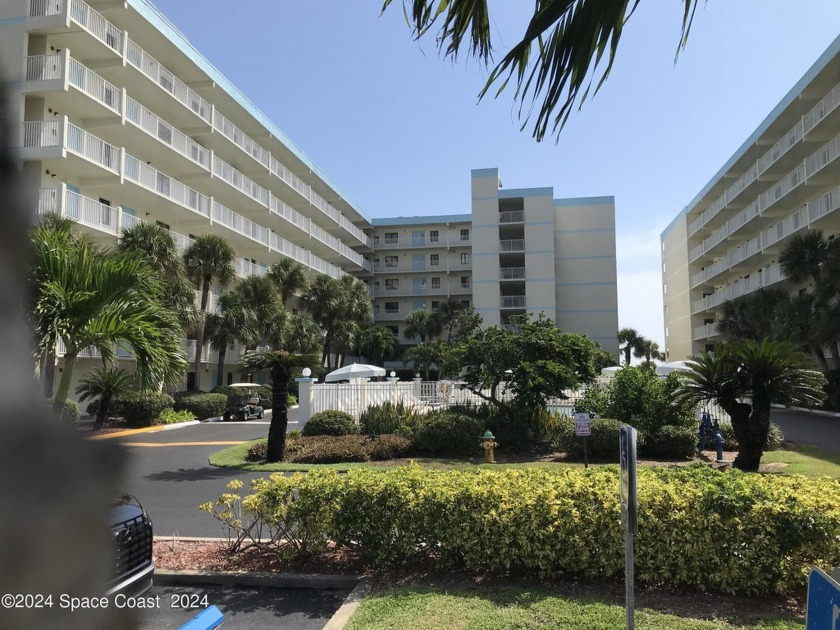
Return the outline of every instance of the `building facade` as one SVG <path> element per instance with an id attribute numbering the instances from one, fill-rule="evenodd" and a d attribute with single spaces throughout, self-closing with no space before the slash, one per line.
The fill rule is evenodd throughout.
<path id="1" fill-rule="evenodd" d="M 780 253 L 794 235 L 809 230 L 821 230 L 827 237 L 839 233 L 840 223 L 840 121 L 840 38 L 836 39 L 743 144 L 662 234 L 663 295 L 666 351 L 669 360 L 681 360 L 705 350 L 713 350 L 720 337 L 717 325 L 724 302 L 753 292 L 763 287 L 778 286 L 794 291 L 777 261 Z"/>
<path id="2" fill-rule="evenodd" d="M 122 230 L 145 221 L 168 228 L 182 252 L 197 235 L 212 233 L 225 237 L 237 251 L 235 265 L 238 276 L 262 275 L 281 258 L 292 258 L 315 274 L 354 275 L 369 283 L 376 309 L 375 321 L 401 335 L 400 324 L 410 312 L 423 308 L 432 310 L 451 295 L 478 309 L 487 323 L 504 323 L 511 313 L 544 311 L 566 330 L 591 334 L 608 350 L 617 352 L 614 211 L 613 199 L 554 200 L 551 189 L 499 191 L 497 170 L 473 171 L 472 214 L 372 220 L 196 49 L 148 0 L 4 0 L 0 5 L 0 69 L 16 128 L 12 139 L 31 188 L 36 213 L 68 216 L 99 243 L 114 247 Z M 202 384 L 215 382 L 216 353 L 207 349 Z M 228 350 L 229 370 L 224 380 L 232 379 L 240 348 Z M 88 355 L 74 372 L 78 379 L 99 360 Z M 195 347 L 184 341 L 189 357 Z"/>

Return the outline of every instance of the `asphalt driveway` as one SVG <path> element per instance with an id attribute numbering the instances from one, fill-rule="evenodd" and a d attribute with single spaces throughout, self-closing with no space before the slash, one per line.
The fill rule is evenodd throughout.
<path id="1" fill-rule="evenodd" d="M 822 415 L 814 413 L 785 409 L 773 409 L 771 413 L 771 420 L 781 428 L 786 438 L 796 443 L 813 445 L 836 454 L 840 454 L 840 417 Z"/>

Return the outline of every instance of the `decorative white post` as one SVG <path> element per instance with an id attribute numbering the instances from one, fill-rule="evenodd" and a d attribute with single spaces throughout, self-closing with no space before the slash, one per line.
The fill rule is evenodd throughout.
<path id="1" fill-rule="evenodd" d="M 397 383 L 399 382 L 399 378 L 397 378 L 395 372 L 391 371 L 388 379 L 386 380 L 390 383 L 389 392 L 389 399 L 391 404 L 397 404 Z"/>
<path id="2" fill-rule="evenodd" d="M 420 400 L 422 393 L 422 379 L 419 373 L 416 373 L 413 380 L 414 386 L 414 395 L 416 399 Z"/>
<path id="3" fill-rule="evenodd" d="M 298 401 L 299 405 L 298 414 L 299 426 L 302 427 L 308 421 L 312 414 L 313 392 L 313 384 L 318 380 L 311 377 L 311 370 L 308 368 L 304 368 L 301 377 L 295 379 L 299 387 L 299 396 Z"/>

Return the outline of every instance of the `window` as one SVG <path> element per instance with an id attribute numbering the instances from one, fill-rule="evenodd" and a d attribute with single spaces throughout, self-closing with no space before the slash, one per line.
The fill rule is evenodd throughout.
<path id="1" fill-rule="evenodd" d="M 425 301 L 419 300 L 414 300 L 413 303 L 413 310 L 416 311 L 420 310 L 425 309 L 426 305 Z"/>
<path id="2" fill-rule="evenodd" d="M 439 266 L 440 262 L 440 258 L 439 254 L 430 254 L 430 265 L 433 266 Z"/>
<path id="3" fill-rule="evenodd" d="M 433 313 L 438 311 L 440 307 L 440 301 L 432 301 L 431 304 L 431 310 Z"/>
<path id="4" fill-rule="evenodd" d="M 386 244 L 397 244 L 399 241 L 399 235 L 395 231 L 390 233 L 385 233 L 385 239 L 384 239 Z"/>
<path id="5" fill-rule="evenodd" d="M 398 267 L 399 263 L 399 256 L 385 256 L 385 267 Z"/>
<path id="6" fill-rule="evenodd" d="M 385 302 L 385 313 L 399 313 L 399 302 Z"/>
<path id="7" fill-rule="evenodd" d="M 440 278 L 438 277 L 433 277 L 431 280 L 431 285 L 432 289 L 440 289 L 441 284 L 440 282 Z"/>
<path id="8" fill-rule="evenodd" d="M 468 300 L 462 300 L 461 299 L 460 304 L 463 308 L 469 308 L 470 306 L 470 301 Z"/>
<path id="9" fill-rule="evenodd" d="M 705 344 L 705 351 L 710 353 L 715 351 L 715 344 Z"/>
<path id="10" fill-rule="evenodd" d="M 461 253 L 460 256 L 460 260 L 462 265 L 468 265 L 470 261 L 470 254 L 468 253 Z"/>
<path id="11" fill-rule="evenodd" d="M 387 326 L 386 328 L 391 332 L 394 337 L 398 337 L 399 333 L 399 330 L 398 326 Z"/>
<path id="12" fill-rule="evenodd" d="M 460 280 L 460 284 L 461 288 L 469 288 L 470 286 L 470 277 L 468 276 L 461 276 Z"/>
<path id="13" fill-rule="evenodd" d="M 378 245 L 380 241 L 380 239 L 378 235 L 374 235 L 373 240 L 374 245 Z"/>
<path id="14" fill-rule="evenodd" d="M 470 233 L 469 229 L 461 229 L 460 232 L 460 240 L 463 241 L 469 241 L 470 239 Z"/>
<path id="15" fill-rule="evenodd" d="M 398 290 L 399 288 L 399 279 L 385 279 L 385 291 Z"/>
<path id="16" fill-rule="evenodd" d="M 429 238 L 430 242 L 439 242 L 439 231 L 437 230 L 431 230 L 429 233 Z"/>

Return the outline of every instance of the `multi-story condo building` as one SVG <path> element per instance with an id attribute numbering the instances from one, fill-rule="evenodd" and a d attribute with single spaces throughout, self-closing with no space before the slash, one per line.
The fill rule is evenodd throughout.
<path id="1" fill-rule="evenodd" d="M 827 235 L 837 234 L 840 228 L 840 125 L 840 38 L 836 39 L 743 144 L 661 235 L 666 353 L 670 360 L 681 360 L 704 350 L 713 350 L 720 336 L 717 326 L 724 302 L 769 286 L 791 287 L 780 267 L 777 257 L 794 234 L 810 229 L 821 230 Z"/>
<path id="2" fill-rule="evenodd" d="M 270 265 L 285 257 L 301 262 L 312 274 L 353 274 L 370 283 L 376 307 L 375 321 L 400 334 L 399 325 L 410 312 L 422 308 L 432 309 L 451 295 L 478 309 L 487 323 L 504 323 L 511 313 L 544 311 L 566 330 L 590 334 L 607 349 L 617 353 L 614 205 L 612 198 L 554 200 L 552 189 L 500 190 L 496 169 L 473 171 L 473 214 L 372 220 L 192 45 L 148 0 L 3 0 L 0 4 L 0 79 L 6 86 L 13 121 L 17 121 L 16 150 L 32 188 L 37 213 L 55 213 L 75 219 L 80 230 L 113 247 L 123 229 L 146 221 L 168 228 L 183 251 L 197 235 L 212 233 L 225 237 L 237 250 L 236 269 L 240 277 L 265 274 Z M 207 350 L 202 386 L 215 382 L 217 353 Z M 233 378 L 239 352 L 229 350 L 226 380 Z M 75 372 L 78 379 L 98 360 L 89 354 Z M 190 357 L 195 348 L 185 341 Z"/>
<path id="3" fill-rule="evenodd" d="M 415 341 L 405 336 L 402 324 L 409 314 L 422 308 L 433 311 L 451 295 L 477 310 L 486 324 L 506 324 L 512 314 L 543 313 L 554 320 L 561 329 L 586 334 L 614 354 L 618 353 L 617 331 L 618 327 L 615 240 L 615 213 L 613 197 L 555 199 L 553 188 L 501 189 L 497 168 L 472 170 L 471 186 L 472 214 L 431 217 L 410 217 L 374 220 L 374 273 L 375 320 L 389 327 L 403 344 Z"/>

